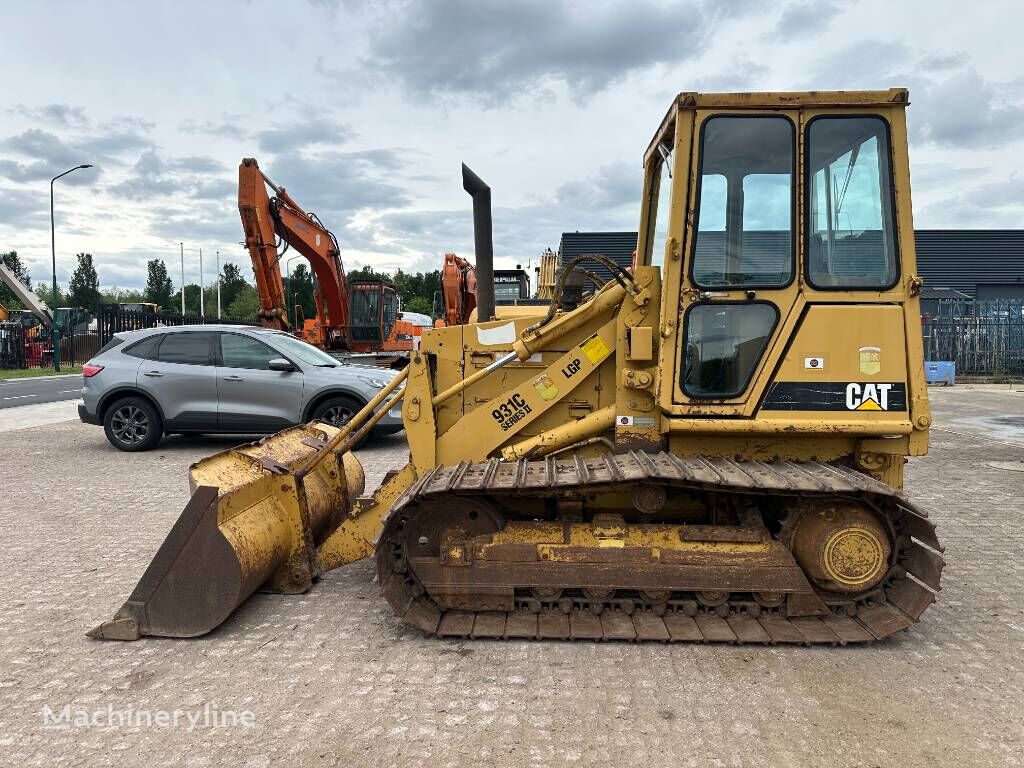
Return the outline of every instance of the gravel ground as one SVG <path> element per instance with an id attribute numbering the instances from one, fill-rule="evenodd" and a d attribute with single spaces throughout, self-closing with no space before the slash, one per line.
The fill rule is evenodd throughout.
<path id="1" fill-rule="evenodd" d="M 1024 449 L 1024 394 L 953 389 L 932 391 L 937 420 L 931 456 L 909 464 L 908 491 L 934 514 L 948 559 L 940 600 L 911 631 L 875 646 L 842 648 L 753 647 L 433 640 L 397 622 L 378 594 L 369 561 L 337 570 L 304 596 L 257 595 L 215 633 L 194 641 L 144 640 L 129 644 L 89 641 L 83 632 L 113 614 L 127 596 L 187 499 L 186 465 L 232 443 L 221 440 L 170 438 L 150 455 L 123 455 L 108 447 L 100 429 L 69 422 L 0 435 L 5 502 L 0 566 L 8 584 L 0 596 L 0 765 L 262 766 L 291 765 L 445 766 L 479 762 L 490 765 L 799 766 L 1004 766 L 1024 764 L 1024 573 L 1021 522 L 1024 473 L 990 468 L 987 462 L 1017 460 Z M 401 435 L 374 443 L 361 453 L 370 486 L 405 457 Z M 73 722 L 68 729 L 46 728 L 45 714 L 67 706 Z M 109 716 L 135 710 L 154 722 L 110 724 Z"/>

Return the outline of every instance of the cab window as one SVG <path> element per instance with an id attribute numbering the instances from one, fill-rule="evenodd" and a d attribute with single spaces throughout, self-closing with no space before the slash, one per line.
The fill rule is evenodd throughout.
<path id="1" fill-rule="evenodd" d="M 789 284 L 793 275 L 793 225 L 794 127 L 788 119 L 776 116 L 716 116 L 704 121 L 701 130 L 696 234 L 691 267 L 692 282 L 699 287 L 711 289 L 779 288 Z"/>
<path id="2" fill-rule="evenodd" d="M 742 303 L 702 303 L 694 305 L 686 315 L 686 364 L 681 376 L 681 384 L 685 393 L 694 398 L 728 398 L 738 396 L 745 390 L 766 347 L 779 317 L 777 308 L 769 302 L 746 302 Z"/>
<path id="3" fill-rule="evenodd" d="M 889 137 L 886 123 L 878 117 L 816 117 L 807 126 L 807 269 L 809 282 L 818 289 L 885 289 L 893 286 L 899 277 L 894 227 Z"/>
<path id="4" fill-rule="evenodd" d="M 673 181 L 672 174 L 674 151 L 670 143 L 664 142 L 658 145 L 659 157 L 652 178 L 651 197 L 650 202 L 648 228 L 649 234 L 647 248 L 650 254 L 649 265 L 660 266 L 664 263 L 665 246 L 667 242 Z"/>

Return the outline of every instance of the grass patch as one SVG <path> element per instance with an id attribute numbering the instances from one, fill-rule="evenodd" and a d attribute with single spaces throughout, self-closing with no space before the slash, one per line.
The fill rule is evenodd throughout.
<path id="1" fill-rule="evenodd" d="M 55 371 L 51 368 L 32 368 L 28 369 L 20 369 L 14 370 L 0 369 L 0 380 L 32 378 L 36 377 L 57 375 Z M 68 366 L 62 365 L 60 374 L 81 374 L 82 370 L 81 366 Z"/>

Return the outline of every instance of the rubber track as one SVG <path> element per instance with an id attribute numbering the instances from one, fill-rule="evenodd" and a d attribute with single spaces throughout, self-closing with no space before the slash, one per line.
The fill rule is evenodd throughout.
<path id="1" fill-rule="evenodd" d="M 384 597 L 402 619 L 438 637 L 480 638 L 847 645 L 874 642 L 910 627 L 935 599 L 944 562 L 932 522 L 899 491 L 850 468 L 817 462 L 758 462 L 633 452 L 590 459 L 465 463 L 431 470 L 400 497 L 390 511 L 376 543 L 378 575 Z M 857 497 L 888 517 L 896 532 L 897 568 L 874 598 L 860 605 L 855 616 L 786 618 L 778 608 L 751 615 L 746 606 L 734 605 L 724 618 L 712 608 L 682 610 L 676 600 L 666 606 L 640 605 L 630 613 L 617 609 L 622 601 L 611 600 L 598 615 L 576 600 L 567 613 L 565 605 L 544 605 L 539 613 L 527 610 L 472 612 L 440 609 L 403 565 L 401 529 L 415 511 L 417 500 L 451 494 L 460 496 L 553 495 L 581 486 L 610 486 L 647 481 L 668 482 L 672 487 L 729 493 L 808 498 Z"/>

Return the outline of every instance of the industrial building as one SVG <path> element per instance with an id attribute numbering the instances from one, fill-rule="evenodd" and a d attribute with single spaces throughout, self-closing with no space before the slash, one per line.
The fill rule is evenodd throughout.
<path id="1" fill-rule="evenodd" d="M 929 230 L 915 230 L 918 273 L 925 279 L 922 310 L 928 313 L 930 304 L 947 298 L 961 301 L 1024 300 L 1024 230 Z M 559 250 L 559 263 L 563 264 L 573 257 L 587 253 L 602 253 L 626 268 L 630 266 L 637 239 L 636 231 L 613 231 L 609 232 L 568 232 L 562 234 Z M 611 276 L 605 268 L 596 265 L 592 270 L 606 278 Z"/>

